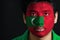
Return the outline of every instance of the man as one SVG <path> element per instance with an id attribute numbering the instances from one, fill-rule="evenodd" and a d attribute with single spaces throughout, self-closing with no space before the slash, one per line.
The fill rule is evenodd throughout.
<path id="1" fill-rule="evenodd" d="M 58 14 L 57 10 L 56 12 L 54 12 L 54 8 L 52 4 L 50 2 L 46 1 L 41 1 L 37 2 L 32 2 L 28 4 L 30 5 L 28 5 L 26 10 L 26 14 L 23 14 L 23 18 L 24 22 L 27 26 L 28 28 L 25 33 L 21 36 L 17 37 L 11 40 L 60 40 L 60 36 L 59 36 L 52 30 L 54 26 L 55 23 L 57 23 Z"/>

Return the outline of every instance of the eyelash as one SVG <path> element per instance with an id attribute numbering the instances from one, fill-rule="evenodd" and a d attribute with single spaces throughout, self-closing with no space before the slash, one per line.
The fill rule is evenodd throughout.
<path id="1" fill-rule="evenodd" d="M 48 13 L 44 13 L 44 16 L 48 16 L 49 14 Z"/>
<path id="2" fill-rule="evenodd" d="M 31 16 L 37 16 L 37 14 L 33 12 L 32 11 Z"/>

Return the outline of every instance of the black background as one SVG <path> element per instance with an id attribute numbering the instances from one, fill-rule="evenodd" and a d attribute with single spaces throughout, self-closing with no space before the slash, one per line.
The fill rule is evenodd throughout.
<path id="1" fill-rule="evenodd" d="M 3 40 L 11 40 L 13 38 L 17 36 L 18 36 L 24 33 L 24 32 L 27 28 L 26 28 L 26 25 L 23 23 L 22 14 L 24 13 L 22 12 L 21 7 L 24 2 L 23 0 L 3 0 L 3 2 L 2 3 L 3 5 L 2 5 L 3 6 L 2 9 L 4 9 L 2 10 L 2 26 L 1 27 L 2 27 L 1 33 L 2 33 L 2 36 L 1 36 Z M 59 24 L 60 24 L 60 3 L 59 3 L 60 2 L 59 0 L 56 0 L 54 1 L 57 6 L 57 9 L 58 9 L 59 17 L 58 17 L 58 23 L 55 25 L 54 29 L 57 34 L 60 35 L 60 31 L 59 31 L 60 30 L 60 27 L 59 27 L 60 25 Z M 2 26 L 3 26 L 3 27 Z"/>

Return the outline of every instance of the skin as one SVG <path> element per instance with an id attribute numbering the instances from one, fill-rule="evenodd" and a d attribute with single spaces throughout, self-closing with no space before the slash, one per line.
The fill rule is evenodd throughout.
<path id="1" fill-rule="evenodd" d="M 55 23 L 57 23 L 58 12 L 55 13 L 55 17 L 54 14 L 53 6 L 49 3 L 47 2 L 48 3 L 44 2 L 40 2 L 38 3 L 30 4 L 27 8 L 26 16 L 31 16 L 29 15 L 36 16 L 44 16 L 44 24 L 43 28 L 45 28 L 45 30 L 43 31 L 38 31 L 38 32 L 35 30 L 40 30 L 42 29 L 38 26 L 36 29 L 32 27 L 28 27 L 28 28 L 30 32 L 30 38 L 29 39 L 33 40 L 37 39 L 35 40 L 46 40 L 44 39 L 48 40 L 46 39 L 49 38 L 51 40 L 51 30 L 52 30 Z M 37 13 L 32 14 L 31 15 L 30 10 L 33 10 L 39 13 L 35 14 Z M 24 22 L 26 25 L 26 19 L 25 15 L 23 15 Z M 47 9 L 47 14 L 45 14 L 44 10 L 45 12 Z M 48 13 L 49 13 L 49 14 L 48 15 Z M 31 37 L 32 37 L 32 38 L 31 39 Z"/>

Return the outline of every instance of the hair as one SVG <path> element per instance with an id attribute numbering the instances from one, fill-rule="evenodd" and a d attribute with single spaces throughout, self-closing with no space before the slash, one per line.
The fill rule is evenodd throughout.
<path id="1" fill-rule="evenodd" d="M 24 2 L 24 3 L 22 7 L 22 11 L 23 11 L 25 15 L 27 7 L 30 3 L 36 2 L 40 2 L 43 1 L 51 3 L 51 5 L 52 5 L 54 9 L 54 14 L 57 10 L 56 5 L 53 0 L 27 0 L 25 1 Z"/>

